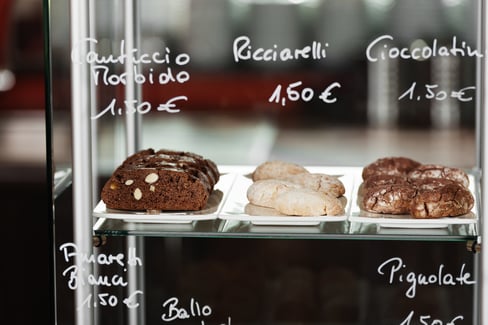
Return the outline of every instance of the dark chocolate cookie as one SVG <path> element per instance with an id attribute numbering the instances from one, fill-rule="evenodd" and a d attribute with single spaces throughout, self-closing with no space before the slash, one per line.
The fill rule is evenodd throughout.
<path id="1" fill-rule="evenodd" d="M 363 190 L 374 187 L 388 185 L 409 185 L 408 179 L 404 176 L 396 175 L 376 174 L 367 178 L 363 183 Z"/>
<path id="2" fill-rule="evenodd" d="M 411 203 L 416 194 L 414 187 L 408 184 L 400 185 L 394 184 L 392 185 L 382 185 L 369 188 L 364 191 L 362 198 L 362 209 L 371 212 L 389 214 L 409 214 Z"/>
<path id="3" fill-rule="evenodd" d="M 363 181 L 374 175 L 379 174 L 388 175 L 407 176 L 408 173 L 415 168 L 421 165 L 420 163 L 416 161 L 409 158 L 403 157 L 388 157 L 384 158 L 381 158 L 368 165 L 363 168 L 362 175 Z"/>
<path id="4" fill-rule="evenodd" d="M 408 175 L 409 180 L 414 181 L 421 179 L 432 178 L 448 179 L 457 182 L 466 188 L 468 188 L 469 184 L 469 178 L 466 172 L 461 169 L 452 167 L 448 167 L 440 165 L 430 164 L 424 164 L 426 165 L 421 165 L 410 171 Z"/>
<path id="5" fill-rule="evenodd" d="M 410 214 L 415 218 L 432 218 L 453 217 L 463 215 L 470 212 L 474 205 L 474 198 L 470 191 L 457 182 L 443 179 L 426 179 L 421 182 L 416 183 L 417 193 L 412 201 L 410 209 Z"/>

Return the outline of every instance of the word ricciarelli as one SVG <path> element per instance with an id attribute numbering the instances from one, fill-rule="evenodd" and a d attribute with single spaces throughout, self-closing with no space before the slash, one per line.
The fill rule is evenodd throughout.
<path id="1" fill-rule="evenodd" d="M 233 53 L 235 62 L 245 61 L 249 60 L 271 62 L 297 60 L 305 59 L 320 60 L 327 57 L 326 49 L 329 45 L 325 43 L 314 41 L 309 45 L 299 48 L 294 49 L 286 48 L 281 48 L 276 44 L 275 44 L 268 48 L 258 47 L 254 47 L 249 36 L 240 36 L 235 39 L 233 43 Z"/>

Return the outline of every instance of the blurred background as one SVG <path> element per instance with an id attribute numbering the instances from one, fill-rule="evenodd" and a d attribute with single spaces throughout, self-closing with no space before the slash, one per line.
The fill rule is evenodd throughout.
<path id="1" fill-rule="evenodd" d="M 2 28 L 0 34 L 0 84 L 1 130 L 3 154 L 1 158 L 2 164 L 17 167 L 23 166 L 32 167 L 43 164 L 45 159 L 45 148 L 42 141 L 45 136 L 44 125 L 44 74 L 42 8 L 42 0 L 23 0 L 19 1 L 2 1 L 0 7 Z"/>
<path id="2" fill-rule="evenodd" d="M 49 317 L 49 253 L 48 191 L 46 179 L 46 150 L 43 41 L 42 0 L 1 0 L 0 6 L 0 140 L 2 153 L 0 157 L 0 189 L 3 212 L 2 216 L 5 232 L 2 238 L 4 288 L 3 309 L 17 323 L 22 324 L 49 323 Z"/>
<path id="3" fill-rule="evenodd" d="M 371 63 L 365 59 L 365 45 L 379 35 L 394 34 L 395 46 L 411 48 L 432 44 L 433 38 L 449 46 L 454 36 L 476 48 L 476 28 L 478 1 L 464 0 L 293 0 L 143 0 L 141 4 L 141 49 L 148 52 L 169 48 L 176 53 L 191 53 L 191 83 L 160 88 L 145 85 L 142 98 L 155 105 L 164 99 L 184 93 L 189 99 L 181 113 L 170 116 L 156 112 L 144 116 L 143 147 L 162 147 L 194 151 L 211 158 L 219 164 L 256 164 L 268 159 L 283 159 L 311 165 L 363 165 L 381 156 L 404 155 L 426 162 L 440 163 L 469 168 L 476 166 L 475 101 L 462 102 L 454 98 L 438 101 L 422 98 L 418 100 L 397 100 L 415 82 L 419 85 L 434 84 L 447 91 L 458 90 L 476 83 L 476 59 L 471 57 L 439 57 L 424 61 L 394 60 Z M 11 272 L 8 291 L 11 305 L 23 311 L 33 309 L 48 298 L 47 222 L 45 95 L 42 0 L 0 0 L 0 140 L 2 144 L 0 184 L 7 222 L 7 269 Z M 57 167 L 71 165 L 69 69 L 70 65 L 69 1 L 51 1 L 51 31 L 54 88 L 53 153 Z M 327 59 L 314 62 L 304 60 L 266 64 L 259 62 L 235 63 L 228 46 L 238 35 L 248 35 L 256 45 L 265 47 L 276 43 L 283 47 L 300 48 L 314 41 L 330 43 Z M 122 37 L 122 0 L 95 0 L 95 24 L 100 53 L 113 53 Z M 107 176 L 123 157 L 120 121 L 106 116 L 98 121 L 97 147 L 100 163 L 100 175 Z M 342 86 L 334 92 L 339 101 L 326 105 L 317 98 L 309 102 L 290 103 L 284 107 L 268 102 L 278 84 L 287 85 L 298 80 L 318 93 L 335 80 Z M 96 98 L 100 108 L 121 95 L 116 90 L 100 88 Z M 18 312 L 19 323 L 34 323 L 42 314 Z M 69 225 L 60 224 L 58 231 L 70 233 Z"/>
<path id="4" fill-rule="evenodd" d="M 448 94 L 476 85 L 476 58 L 468 55 L 435 56 L 427 60 L 390 59 L 373 62 L 366 59 L 366 46 L 380 35 L 392 35 L 392 41 L 377 47 L 379 51 L 393 47 L 409 49 L 439 46 L 452 47 L 453 40 L 476 49 L 477 1 L 459 0 L 404 1 L 398 0 L 359 0 L 351 1 L 329 0 L 219 0 L 195 1 L 148 0 L 140 2 L 140 53 L 170 52 L 174 59 L 179 53 L 189 53 L 191 62 L 180 69 L 190 73 L 190 80 L 185 83 L 152 84 L 146 83 L 141 86 L 142 99 L 153 107 L 150 113 L 143 115 L 142 146 L 197 151 L 221 164 L 255 164 L 270 158 L 296 161 L 305 164 L 338 165 L 363 165 L 381 156 L 396 155 L 409 156 L 423 162 L 441 163 L 470 168 L 476 165 L 475 139 L 476 91 L 466 91 L 465 95 L 473 98 L 469 101 L 461 101 Z M 52 46 L 55 68 L 53 73 L 55 100 L 54 104 L 55 156 L 59 164 L 70 164 L 69 103 L 68 93 L 70 54 L 67 16 L 69 12 L 68 4 L 63 1 L 53 1 Z M 93 37 L 97 39 L 96 51 L 101 57 L 119 53 L 120 43 L 124 37 L 123 8 L 121 1 L 104 0 L 93 4 Z M 320 60 L 294 60 L 269 62 L 247 61 L 235 62 L 231 43 L 241 35 L 248 36 L 253 47 L 299 49 L 316 42 L 327 44 L 327 57 Z M 96 145 L 102 174 L 109 172 L 124 158 L 120 119 L 106 114 L 95 121 L 97 133 Z M 280 85 L 284 90 L 296 81 L 303 82 L 297 89 L 310 88 L 314 94 L 310 100 L 289 101 L 284 106 L 269 100 Z M 119 106 L 123 100 L 120 88 L 97 85 L 95 98 L 95 111 L 100 112 L 115 98 Z M 156 112 L 155 107 L 178 95 L 185 95 L 189 100 L 179 103 L 181 110 L 178 114 Z M 338 101 L 328 104 L 318 97 L 333 82 L 341 84 L 331 92 Z M 435 86 L 434 91 L 448 95 L 442 100 L 427 99 L 429 84 Z M 144 73 L 159 73 L 161 66 L 144 65 Z M 109 73 L 120 74 L 121 64 L 112 64 Z M 168 65 L 175 73 L 179 70 L 174 63 Z M 415 82 L 414 93 L 407 92 Z"/>

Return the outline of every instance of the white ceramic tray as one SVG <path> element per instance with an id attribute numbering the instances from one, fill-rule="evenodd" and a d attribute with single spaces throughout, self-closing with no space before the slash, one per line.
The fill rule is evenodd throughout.
<path id="1" fill-rule="evenodd" d="M 477 212 L 478 206 L 476 186 L 476 181 L 473 175 L 468 175 L 470 182 L 470 190 L 473 195 L 475 202 L 472 210 L 467 214 L 455 217 L 449 217 L 434 219 L 416 219 L 409 215 L 401 215 L 379 214 L 372 213 L 361 210 L 357 201 L 357 194 L 361 181 L 356 181 L 355 193 L 352 199 L 353 199 L 349 221 L 353 222 L 370 223 L 374 223 L 385 228 L 444 228 L 450 225 L 463 224 L 473 224 L 477 223 Z"/>
<path id="2" fill-rule="evenodd" d="M 100 218 L 119 219 L 128 222 L 151 223 L 191 223 L 195 221 L 210 220 L 217 219 L 218 214 L 222 207 L 226 197 L 229 192 L 235 177 L 235 174 L 223 174 L 216 185 L 213 192 L 210 196 L 206 206 L 204 209 L 197 211 L 164 211 L 154 214 L 143 211 L 133 211 L 110 209 L 106 207 L 103 201 L 100 201 L 95 208 L 92 216 Z"/>
<path id="3" fill-rule="evenodd" d="M 220 213 L 219 218 L 225 220 L 235 220 L 249 222 L 256 225 L 290 225 L 297 226 L 317 225 L 323 222 L 334 222 L 345 221 L 349 212 L 351 204 L 350 196 L 352 195 L 354 176 L 346 173 L 347 169 L 341 169 L 333 167 L 306 167 L 310 172 L 321 173 L 338 176 L 345 186 L 347 202 L 345 208 L 345 214 L 336 216 L 288 216 L 281 214 L 275 210 L 270 208 L 260 207 L 250 204 L 246 196 L 247 190 L 252 183 L 252 179 L 250 177 L 249 170 L 244 169 L 236 175 L 235 181 Z"/>

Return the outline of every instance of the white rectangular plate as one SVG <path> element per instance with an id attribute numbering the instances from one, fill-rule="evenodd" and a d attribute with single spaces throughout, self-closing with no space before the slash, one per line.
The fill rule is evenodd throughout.
<path id="1" fill-rule="evenodd" d="M 354 178 L 353 175 L 347 173 L 348 168 L 322 167 L 306 167 L 310 172 L 337 175 L 344 185 L 346 191 L 345 196 L 347 200 L 344 215 L 332 216 L 289 216 L 281 214 L 275 210 L 270 208 L 260 207 L 250 204 L 246 195 L 248 189 L 252 182 L 250 174 L 253 170 L 244 169 L 236 176 L 234 184 L 218 217 L 224 220 L 234 220 L 250 222 L 256 225 L 277 225 L 310 226 L 317 225 L 323 222 L 338 222 L 347 220 L 347 216 L 350 209 L 351 203 L 350 197 L 352 194 Z"/>
<path id="2" fill-rule="evenodd" d="M 352 199 L 353 199 L 349 221 L 353 222 L 374 223 L 385 228 L 444 228 L 450 225 L 461 224 L 472 224 L 477 223 L 477 209 L 478 205 L 476 192 L 476 181 L 473 175 L 469 175 L 470 183 L 470 190 L 473 195 L 475 201 L 474 206 L 471 212 L 467 214 L 455 217 L 449 217 L 433 219 L 418 219 L 408 215 L 401 215 L 379 214 L 372 213 L 361 210 L 357 201 L 357 194 L 361 181 L 356 181 L 355 193 Z"/>
<path id="3" fill-rule="evenodd" d="M 94 209 L 93 216 L 98 218 L 119 219 L 128 222 L 151 223 L 190 223 L 196 221 L 217 219 L 218 214 L 222 207 L 226 197 L 235 179 L 235 174 L 223 174 L 220 178 L 208 200 L 206 207 L 204 209 L 197 211 L 162 211 L 156 214 L 149 213 L 145 211 L 133 211 L 110 209 L 106 207 L 103 201 L 100 201 Z"/>

